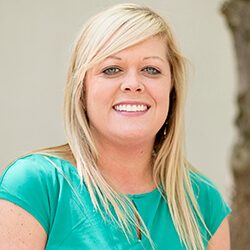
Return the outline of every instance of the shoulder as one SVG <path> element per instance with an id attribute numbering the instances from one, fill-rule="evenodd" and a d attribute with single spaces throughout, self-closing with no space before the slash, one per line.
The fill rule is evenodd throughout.
<path id="1" fill-rule="evenodd" d="M 64 191 L 67 186 L 67 183 L 71 183 L 68 185 L 74 185 L 78 186 L 80 181 L 77 171 L 69 162 L 59 158 L 55 157 L 38 154 L 32 154 L 18 159 L 14 161 L 11 165 L 9 165 L 0 178 L 0 188 L 1 192 L 5 191 L 12 194 L 29 196 L 29 193 L 38 193 L 42 195 L 56 196 L 63 187 Z"/>
<path id="2" fill-rule="evenodd" d="M 219 190 L 216 186 L 210 179 L 199 173 L 193 172 L 191 174 L 190 172 L 190 177 L 194 193 L 197 199 L 199 204 L 202 205 L 204 201 L 205 202 L 207 206 L 208 201 L 211 202 L 223 199 L 223 198 Z"/>
<path id="3" fill-rule="evenodd" d="M 41 155 L 35 154 L 31 154 L 33 155 L 29 155 L 19 158 L 18 158 L 9 165 L 5 170 L 1 178 L 2 181 L 6 181 L 6 179 L 13 178 L 13 180 L 16 179 L 21 179 L 19 178 L 27 175 L 25 174 L 34 174 L 38 175 L 43 174 L 48 170 L 48 165 L 43 156 Z"/>
<path id="4" fill-rule="evenodd" d="M 192 186 L 202 215 L 205 223 L 209 230 L 212 235 L 214 234 L 224 219 L 231 211 L 231 209 L 214 183 L 208 178 L 201 174 L 192 172 L 190 175 Z"/>
<path id="5" fill-rule="evenodd" d="M 39 181 L 44 184 L 44 180 L 50 175 L 49 165 L 41 155 L 30 155 L 20 158 L 17 159 L 8 166 L 2 175 L 0 179 L 1 188 L 5 187 L 9 189 L 14 188 L 12 189 L 17 189 L 24 185 L 26 186 L 30 185 L 32 187 L 33 184 L 37 184 Z"/>
<path id="6" fill-rule="evenodd" d="M 0 183 L 3 185 L 9 183 L 13 183 L 17 184 L 23 181 L 28 184 L 34 181 L 38 182 L 39 180 L 42 181 L 49 179 L 57 178 L 56 176 L 65 172 L 75 172 L 74 167 L 73 166 L 69 166 L 70 164 L 63 160 L 55 157 L 38 154 L 32 154 L 21 158 L 18 158 L 7 167 L 0 178 Z"/>
<path id="7" fill-rule="evenodd" d="M 219 196 L 219 192 L 215 185 L 211 180 L 200 173 L 196 172 L 190 172 L 190 177 L 193 189 L 195 194 L 198 199 L 208 195 L 209 196 L 214 194 L 218 194 Z"/>
<path id="8" fill-rule="evenodd" d="M 72 182 L 77 182 L 78 178 L 77 172 L 72 165 L 70 165 L 67 161 L 54 157 L 46 156 L 38 154 L 33 154 L 18 159 L 8 166 L 0 178 L 0 199 L 4 199 L 20 206 L 34 216 L 43 226 L 46 232 L 48 233 L 50 221 L 58 205 L 58 202 L 65 202 L 66 196 L 70 195 L 70 189 L 66 182 L 68 178 Z"/>

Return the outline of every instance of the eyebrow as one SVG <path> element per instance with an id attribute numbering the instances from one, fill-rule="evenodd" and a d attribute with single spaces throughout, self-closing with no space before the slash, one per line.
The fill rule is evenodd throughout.
<path id="1" fill-rule="evenodd" d="M 162 61 L 165 62 L 167 61 L 162 58 L 158 56 L 147 56 L 149 57 L 144 57 L 143 60 L 153 59 L 157 59 Z M 108 57 L 107 58 L 119 60 L 122 60 L 122 58 L 115 56 L 112 55 Z"/>
<path id="2" fill-rule="evenodd" d="M 145 60 L 152 59 L 156 59 L 160 60 L 164 62 L 165 62 L 167 61 L 162 58 L 158 56 L 149 56 L 142 59 Z"/>
<path id="3" fill-rule="evenodd" d="M 107 59 L 111 59 L 122 60 L 122 58 L 116 56 L 110 55 L 112 56 L 108 56 Z"/>

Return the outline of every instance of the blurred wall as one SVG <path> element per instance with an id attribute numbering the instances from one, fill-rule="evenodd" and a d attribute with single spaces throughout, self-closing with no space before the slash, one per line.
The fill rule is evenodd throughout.
<path id="1" fill-rule="evenodd" d="M 63 118 L 62 112 L 63 92 L 71 47 L 74 40 L 83 23 L 88 17 L 107 6 L 127 1 L 95 0 L 90 1 L 82 0 L 45 0 L 41 1 L 27 0 L 0 0 L 0 118 L 0 165 L 2 169 L 14 158 L 32 149 L 64 143 Z M 185 0 L 147 0 L 130 2 L 142 3 L 153 7 L 169 20 L 183 52 L 190 61 L 189 90 L 186 110 L 187 154 L 190 161 L 216 183 L 225 196 L 229 200 L 231 182 L 230 175 L 229 163 L 233 140 L 233 122 L 235 111 L 234 103 L 235 77 L 233 51 L 230 37 L 223 19 L 219 11 L 222 1 L 216 0 Z"/>

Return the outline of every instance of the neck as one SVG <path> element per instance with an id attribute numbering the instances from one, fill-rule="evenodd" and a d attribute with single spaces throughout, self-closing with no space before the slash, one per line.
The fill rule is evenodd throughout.
<path id="1" fill-rule="evenodd" d="M 152 157 L 153 143 L 134 144 L 120 145 L 115 144 L 106 142 L 97 142 L 98 158 L 98 165 L 103 175 L 112 187 L 117 191 L 122 193 L 131 194 L 148 192 L 153 190 L 156 186 L 153 180 L 152 175 Z"/>

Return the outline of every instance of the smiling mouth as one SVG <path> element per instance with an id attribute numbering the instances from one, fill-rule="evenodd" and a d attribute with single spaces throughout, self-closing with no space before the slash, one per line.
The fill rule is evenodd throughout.
<path id="1" fill-rule="evenodd" d="M 117 105 L 113 106 L 113 107 L 116 111 L 123 112 L 143 112 L 147 111 L 150 107 L 144 104 L 121 104 Z"/>

